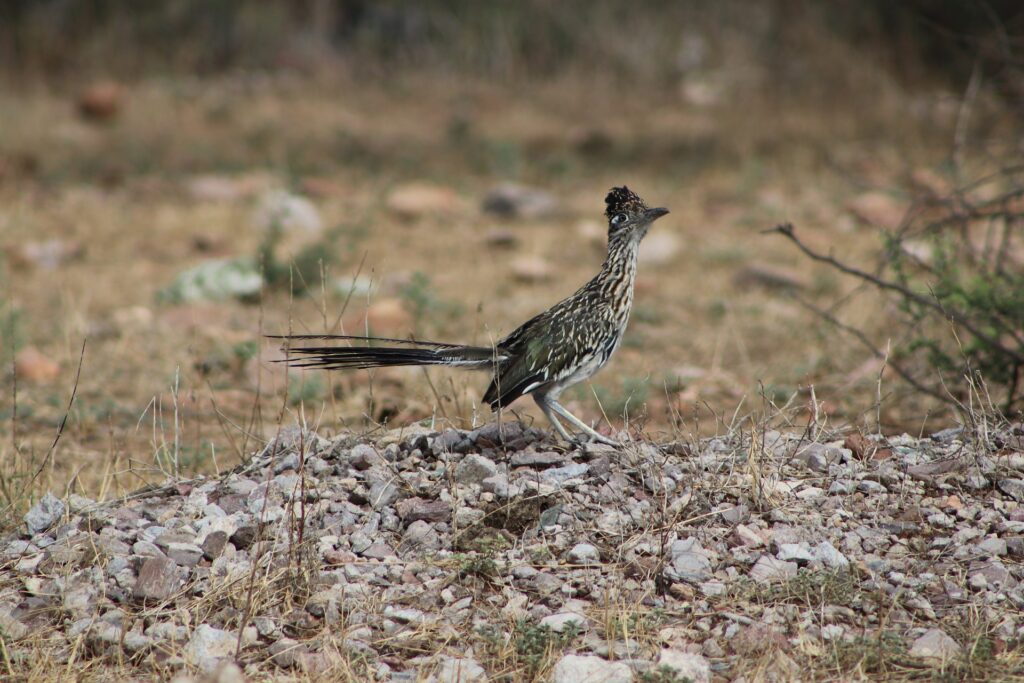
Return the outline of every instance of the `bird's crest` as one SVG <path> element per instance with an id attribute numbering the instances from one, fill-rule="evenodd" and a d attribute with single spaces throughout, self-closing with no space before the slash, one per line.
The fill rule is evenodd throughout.
<path id="1" fill-rule="evenodd" d="M 626 186 L 612 188 L 607 195 L 605 200 L 606 204 L 606 216 L 611 217 L 620 212 L 637 213 L 645 210 L 648 208 L 644 201 L 635 193 Z"/>

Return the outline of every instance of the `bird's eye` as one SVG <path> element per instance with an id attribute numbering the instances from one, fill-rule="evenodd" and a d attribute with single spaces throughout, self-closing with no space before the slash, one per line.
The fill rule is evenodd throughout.
<path id="1" fill-rule="evenodd" d="M 627 219 L 627 215 L 623 213 L 619 213 L 614 215 L 611 221 L 613 225 L 618 225 L 624 223 Z"/>

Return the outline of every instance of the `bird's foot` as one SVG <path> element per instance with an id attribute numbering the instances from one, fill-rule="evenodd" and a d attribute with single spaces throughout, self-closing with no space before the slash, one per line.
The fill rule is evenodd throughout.
<path id="1" fill-rule="evenodd" d="M 594 434 L 580 433 L 574 435 L 571 442 L 578 447 L 584 448 L 588 445 L 595 444 L 601 444 L 616 448 L 621 448 L 622 444 L 612 439 L 595 432 Z"/>

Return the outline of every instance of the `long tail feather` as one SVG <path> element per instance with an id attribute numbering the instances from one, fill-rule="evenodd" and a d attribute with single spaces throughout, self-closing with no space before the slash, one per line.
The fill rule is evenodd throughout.
<path id="1" fill-rule="evenodd" d="M 380 337 L 374 337 L 347 335 L 335 335 L 325 334 L 321 335 L 313 334 L 297 334 L 293 335 L 264 335 L 268 338 L 273 339 L 296 340 L 353 340 L 363 342 L 382 342 L 394 344 L 401 344 L 419 346 L 426 346 L 438 348 L 452 348 L 459 345 L 431 341 Z"/>
<path id="2" fill-rule="evenodd" d="M 398 366 L 443 365 L 475 369 L 490 369 L 496 361 L 503 358 L 492 349 L 484 347 L 447 347 L 419 349 L 384 347 L 296 347 L 289 350 L 289 358 L 278 362 L 287 362 L 290 367 L 334 369 L 351 369 Z"/>

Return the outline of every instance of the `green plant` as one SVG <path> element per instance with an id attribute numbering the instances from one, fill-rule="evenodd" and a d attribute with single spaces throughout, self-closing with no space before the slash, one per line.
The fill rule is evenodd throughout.
<path id="1" fill-rule="evenodd" d="M 644 672 L 640 675 L 638 680 L 642 683 L 693 683 L 692 679 L 682 675 L 676 670 L 666 665 L 662 665 L 658 667 Z"/>
<path id="2" fill-rule="evenodd" d="M 316 374 L 299 379 L 292 378 L 289 382 L 288 395 L 290 405 L 297 405 L 306 402 L 318 401 L 324 397 L 326 390 L 326 385 L 324 379 Z"/>
<path id="3" fill-rule="evenodd" d="M 560 651 L 569 645 L 580 635 L 580 631 L 575 622 L 568 622 L 561 632 L 554 631 L 547 626 L 532 624 L 522 619 L 516 622 L 513 633 L 512 641 L 517 657 L 529 672 L 530 677 L 534 676 L 539 670 L 545 661 L 552 653 Z"/>
<path id="4" fill-rule="evenodd" d="M 880 306 L 894 312 L 883 333 L 896 344 L 888 353 L 859 328 L 841 321 L 835 313 L 805 301 L 801 303 L 855 338 L 918 391 L 946 403 L 962 406 L 983 383 L 991 396 L 1001 395 L 1001 408 L 1006 413 L 1024 406 L 1024 260 L 1021 256 L 1019 228 L 1024 222 L 1024 208 L 1019 200 L 1024 191 L 1024 167 L 1014 167 L 952 192 L 946 197 L 922 197 L 908 211 L 900 229 L 880 232 L 882 259 L 877 271 L 867 271 L 813 249 L 799 239 L 792 225 L 784 225 L 773 229 L 793 242 L 808 257 L 876 288 L 888 301 Z"/>
<path id="5" fill-rule="evenodd" d="M 402 285 L 399 291 L 399 295 L 407 309 L 413 317 L 415 327 L 419 327 L 422 322 L 428 319 L 457 317 L 462 311 L 462 307 L 457 303 L 445 300 L 438 296 L 432 287 L 429 276 L 417 270 L 412 275 L 409 281 Z"/>

